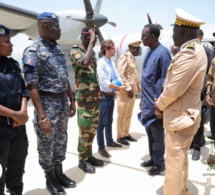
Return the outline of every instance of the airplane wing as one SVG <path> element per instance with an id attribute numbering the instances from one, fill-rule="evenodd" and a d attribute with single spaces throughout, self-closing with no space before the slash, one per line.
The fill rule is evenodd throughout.
<path id="1" fill-rule="evenodd" d="M 11 36 L 13 36 L 20 32 L 24 31 L 30 28 L 31 27 L 36 25 L 36 17 L 38 14 L 38 13 L 20 8 L 10 5 L 2 3 L 0 3 L 0 24 L 2 24 L 6 26 L 11 29 Z"/>

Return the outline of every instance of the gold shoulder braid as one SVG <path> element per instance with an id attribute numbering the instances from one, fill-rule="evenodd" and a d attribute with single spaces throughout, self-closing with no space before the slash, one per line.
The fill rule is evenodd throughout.
<path id="1" fill-rule="evenodd" d="M 187 45 L 186 44 L 186 48 L 195 49 L 195 44 L 196 43 L 192 42 Z"/>

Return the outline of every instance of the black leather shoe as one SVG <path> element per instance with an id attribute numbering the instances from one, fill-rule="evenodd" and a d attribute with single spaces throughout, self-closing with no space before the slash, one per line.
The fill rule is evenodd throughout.
<path id="1" fill-rule="evenodd" d="M 130 145 L 130 143 L 124 138 L 117 138 L 117 142 L 118 142 L 124 145 Z"/>
<path id="2" fill-rule="evenodd" d="M 214 139 L 212 135 L 209 135 L 208 138 L 212 140 L 214 140 Z"/>
<path id="3" fill-rule="evenodd" d="M 105 163 L 101 160 L 97 159 L 96 158 L 92 156 L 92 157 L 87 160 L 87 163 L 88 161 L 91 165 L 96 166 L 103 166 L 104 164 Z"/>
<path id="4" fill-rule="evenodd" d="M 86 161 L 79 161 L 78 167 L 84 171 L 84 172 L 89 173 L 93 173 L 91 174 L 95 173 L 95 168 L 91 165 L 92 164 Z"/>
<path id="5" fill-rule="evenodd" d="M 194 150 L 192 156 L 192 160 L 195 160 L 196 161 L 200 159 L 200 151 L 198 150 Z"/>
<path id="6" fill-rule="evenodd" d="M 142 162 L 141 165 L 143 167 L 149 167 L 154 165 L 153 161 L 152 160 L 151 158 L 150 160 Z"/>
<path id="7" fill-rule="evenodd" d="M 22 195 L 22 192 L 15 192 L 10 190 L 6 190 L 7 193 L 10 193 L 10 195 Z"/>
<path id="8" fill-rule="evenodd" d="M 200 144 L 200 147 L 204 147 L 206 143 L 205 139 L 204 142 L 203 140 Z"/>
<path id="9" fill-rule="evenodd" d="M 133 138 L 130 134 L 129 136 L 125 136 L 124 138 L 129 141 L 136 142 L 137 142 L 137 139 Z"/>
<path id="10" fill-rule="evenodd" d="M 55 177 L 55 174 L 53 169 L 52 171 L 46 172 L 45 171 L 46 183 L 46 187 L 49 192 L 53 195 L 65 195 L 66 193 L 63 188 L 59 183 Z"/>
<path id="11" fill-rule="evenodd" d="M 76 182 L 73 180 L 69 178 L 64 174 L 63 175 L 63 171 L 62 164 L 57 164 L 56 166 L 55 164 L 54 170 L 55 176 L 60 185 L 67 188 L 72 188 L 76 187 Z"/>
<path id="12" fill-rule="evenodd" d="M 114 142 L 113 142 L 109 144 L 107 144 L 107 146 L 112 147 L 121 147 L 123 146 Z"/>
<path id="13" fill-rule="evenodd" d="M 163 171 L 165 170 L 165 166 L 161 167 L 157 166 L 153 166 L 148 172 L 148 175 L 157 175 Z"/>
<path id="14" fill-rule="evenodd" d="M 101 155 L 104 157 L 109 158 L 111 157 L 109 153 L 104 149 L 98 151 L 100 154 Z"/>

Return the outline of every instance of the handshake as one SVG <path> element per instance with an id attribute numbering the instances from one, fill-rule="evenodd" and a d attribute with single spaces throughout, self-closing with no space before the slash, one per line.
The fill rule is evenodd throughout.
<path id="1" fill-rule="evenodd" d="M 123 86 L 122 82 L 120 80 L 116 79 L 112 80 L 112 83 L 114 91 L 122 93 L 126 92 L 125 91 L 125 86 Z"/>

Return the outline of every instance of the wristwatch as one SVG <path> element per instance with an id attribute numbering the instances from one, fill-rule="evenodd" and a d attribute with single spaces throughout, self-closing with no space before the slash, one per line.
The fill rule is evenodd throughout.
<path id="1" fill-rule="evenodd" d="M 71 98 L 70 99 L 71 102 L 75 102 L 75 98 L 73 97 Z"/>
<path id="2" fill-rule="evenodd" d="M 205 96 L 210 95 L 210 92 L 206 92 L 205 95 Z"/>

